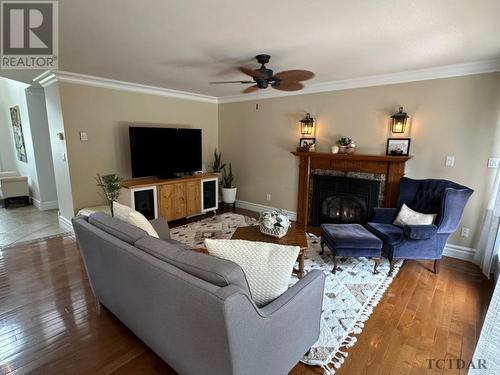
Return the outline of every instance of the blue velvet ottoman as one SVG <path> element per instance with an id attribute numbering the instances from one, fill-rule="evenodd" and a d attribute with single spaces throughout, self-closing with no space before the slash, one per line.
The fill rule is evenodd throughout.
<path id="1" fill-rule="evenodd" d="M 373 258 L 375 262 L 373 273 L 378 273 L 377 268 L 380 262 L 381 251 L 382 245 L 382 241 L 362 226 L 358 224 L 321 224 L 321 250 L 320 254 L 324 253 L 325 243 L 332 253 L 334 265 L 332 270 L 332 274 L 336 272 L 338 261 L 340 257 L 366 257 Z"/>

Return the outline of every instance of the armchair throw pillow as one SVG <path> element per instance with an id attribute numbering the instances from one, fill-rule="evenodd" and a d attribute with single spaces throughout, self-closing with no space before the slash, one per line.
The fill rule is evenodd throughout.
<path id="1" fill-rule="evenodd" d="M 428 225 L 433 224 L 438 214 L 424 214 L 413 210 L 404 204 L 403 204 L 393 224 L 402 227 L 408 225 Z"/>

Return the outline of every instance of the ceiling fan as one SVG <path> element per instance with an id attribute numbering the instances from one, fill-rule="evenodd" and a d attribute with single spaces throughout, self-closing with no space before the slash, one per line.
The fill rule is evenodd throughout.
<path id="1" fill-rule="evenodd" d="M 269 69 L 265 66 L 270 60 L 271 56 L 266 54 L 260 54 L 256 56 L 257 62 L 262 66 L 258 69 L 254 70 L 247 67 L 238 67 L 239 71 L 253 78 L 253 80 L 229 81 L 208 82 L 212 84 L 241 83 L 242 84 L 253 84 L 253 85 L 243 90 L 242 93 L 250 93 L 258 90 L 259 89 L 265 89 L 270 86 L 278 90 L 285 91 L 298 91 L 305 87 L 301 82 L 302 81 L 308 80 L 314 77 L 314 73 L 306 70 L 287 70 L 274 74 L 273 70 Z"/>

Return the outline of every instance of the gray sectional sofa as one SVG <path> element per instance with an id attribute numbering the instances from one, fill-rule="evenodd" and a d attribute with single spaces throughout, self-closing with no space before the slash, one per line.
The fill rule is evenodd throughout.
<path id="1" fill-rule="evenodd" d="M 87 218 L 82 216 L 72 219 L 75 233 L 93 291 L 97 299 L 155 352 L 180 374 L 195 374 L 282 375 L 288 373 L 315 342 L 318 338 L 325 275 L 319 271 L 312 271 L 277 299 L 262 308 L 258 308 L 252 301 L 245 276 L 241 268 L 235 263 L 193 251 L 176 241 L 152 238 L 140 229 L 102 213 L 95 213 Z"/>

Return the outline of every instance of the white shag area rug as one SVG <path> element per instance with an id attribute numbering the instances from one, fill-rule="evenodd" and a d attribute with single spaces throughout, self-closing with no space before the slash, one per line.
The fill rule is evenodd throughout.
<path id="1" fill-rule="evenodd" d="M 326 374 L 334 374 L 336 369 L 340 368 L 347 355 L 346 349 L 353 346 L 357 340 L 355 336 L 360 333 L 378 303 L 398 272 L 403 261 L 398 262 L 394 269 L 392 276 L 388 276 L 389 264 L 387 260 L 381 262 L 376 275 L 372 274 L 374 262 L 370 259 L 364 258 L 342 258 L 335 275 L 331 273 L 333 262 L 330 252 L 326 250 L 323 256 L 319 256 L 320 248 L 319 237 L 308 233 L 308 240 L 309 246 L 305 262 L 305 270 L 319 269 L 325 273 L 326 277 L 319 339 L 313 346 L 309 354 L 303 358 L 302 362 L 310 365 L 321 366 Z M 172 229 L 171 234 L 172 238 L 193 247 L 203 247 L 204 238 L 212 238 L 229 239 L 237 227 L 257 224 L 257 220 L 233 213 L 227 213 Z M 292 275 L 290 282 L 291 286 L 299 280 Z"/>

